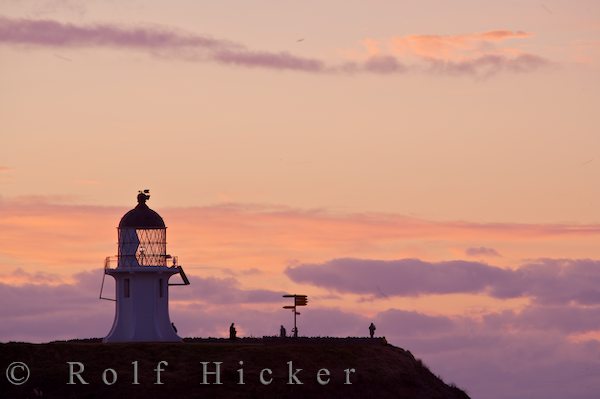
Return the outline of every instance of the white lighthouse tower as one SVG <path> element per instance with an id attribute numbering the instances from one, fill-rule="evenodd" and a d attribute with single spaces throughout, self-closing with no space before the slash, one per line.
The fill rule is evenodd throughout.
<path id="1" fill-rule="evenodd" d="M 177 265 L 177 260 L 166 253 L 166 226 L 161 216 L 145 204 L 150 197 L 147 190 L 138 192 L 137 206 L 122 217 L 118 227 L 118 253 L 114 267 L 114 257 L 106 259 L 103 283 L 106 275 L 112 276 L 116 283 L 116 311 L 113 325 L 108 335 L 104 338 L 103 342 L 177 342 L 181 340 L 170 320 L 168 306 L 168 289 L 170 285 L 188 285 L 189 282 L 181 266 Z M 183 283 L 170 284 L 168 279 L 175 274 L 180 274 Z M 103 297 L 101 287 L 100 299 L 108 299 Z"/>

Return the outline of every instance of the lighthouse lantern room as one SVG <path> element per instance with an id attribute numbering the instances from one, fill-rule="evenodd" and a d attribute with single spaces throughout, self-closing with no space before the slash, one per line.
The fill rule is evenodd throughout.
<path id="1" fill-rule="evenodd" d="M 100 294 L 100 299 L 110 299 L 103 297 L 104 280 L 107 274 L 115 279 L 116 293 L 115 297 L 116 307 L 114 322 L 109 334 L 104 338 L 104 342 L 177 342 L 181 340 L 170 320 L 168 305 L 168 288 L 172 285 L 190 285 L 181 265 L 177 265 L 177 258 L 166 253 L 166 226 L 161 216 L 147 206 L 146 201 L 150 199 L 149 190 L 142 190 L 137 197 L 138 205 L 122 217 L 118 227 L 118 256 L 106 258 L 103 279 Z M 181 275 L 182 283 L 169 283 L 169 279 L 176 274 Z"/>

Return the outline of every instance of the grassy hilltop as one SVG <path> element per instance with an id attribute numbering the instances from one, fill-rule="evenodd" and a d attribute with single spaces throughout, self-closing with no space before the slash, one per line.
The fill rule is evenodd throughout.
<path id="1" fill-rule="evenodd" d="M 210 397 L 237 398 L 389 398 L 416 399 L 468 399 L 467 394 L 455 387 L 447 385 L 409 352 L 386 343 L 384 339 L 302 338 L 296 339 L 263 338 L 245 338 L 232 342 L 221 339 L 188 339 L 181 343 L 103 344 L 95 340 L 83 340 L 42 344 L 12 343 L 0 344 L 0 364 L 2 371 L 0 382 L 0 398 L 206 398 Z M 22 385 L 11 385 L 4 372 L 12 362 L 24 362 L 30 368 L 30 378 Z M 221 362 L 221 385 L 214 385 L 215 375 L 206 376 L 210 385 L 202 385 L 202 366 L 201 362 L 209 362 L 207 371 L 215 371 L 214 362 Z M 69 367 L 67 362 L 80 362 L 85 368 L 81 375 L 87 385 L 82 384 L 77 377 L 72 377 L 75 384 L 69 385 Z M 294 370 L 303 369 L 295 375 L 303 385 L 288 385 L 290 360 Z M 272 376 L 266 371 L 262 374 L 266 382 L 272 378 L 271 384 L 263 385 L 259 380 L 259 373 L 266 368 L 272 369 Z M 329 380 L 328 385 L 320 385 L 317 380 L 318 369 L 327 369 L 329 373 L 321 371 L 321 381 Z M 111 383 L 116 373 L 117 380 L 111 385 L 106 385 L 101 376 L 106 368 L 114 369 L 105 372 L 105 379 Z M 157 384 L 157 363 L 164 361 L 160 375 L 161 384 Z M 244 386 L 239 384 L 239 368 L 243 369 Z M 16 369 L 15 377 L 22 378 L 23 369 Z M 135 385 L 134 364 L 137 360 L 137 383 Z M 79 371 L 79 365 L 73 364 L 74 372 Z M 345 384 L 347 373 L 350 384 Z"/>

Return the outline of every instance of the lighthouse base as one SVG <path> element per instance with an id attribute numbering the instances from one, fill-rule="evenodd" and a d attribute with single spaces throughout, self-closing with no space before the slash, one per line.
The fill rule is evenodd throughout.
<path id="1" fill-rule="evenodd" d="M 126 342 L 181 342 L 182 338 L 177 335 L 169 317 L 168 302 L 168 280 L 174 274 L 180 273 L 178 267 L 150 266 L 109 269 L 105 272 L 115 278 L 116 286 L 116 306 L 115 317 L 112 328 L 103 341 L 107 343 Z"/>

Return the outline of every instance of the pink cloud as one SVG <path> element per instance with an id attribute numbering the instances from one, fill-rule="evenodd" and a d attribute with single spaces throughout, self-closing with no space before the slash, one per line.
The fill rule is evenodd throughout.
<path id="1" fill-rule="evenodd" d="M 435 294 L 468 293 L 482 293 L 497 298 L 507 298 L 528 297 L 537 303 L 552 304 L 563 304 L 600 305 L 600 261 L 588 260 L 561 260 L 545 259 L 513 269 L 500 268 L 482 263 L 459 260 L 433 263 L 414 259 L 391 260 L 391 261 L 346 258 L 333 260 L 318 264 L 302 264 L 286 268 L 285 272 L 291 279 L 298 283 L 310 284 L 344 293 L 396 296 L 415 296 Z"/>
<path id="2" fill-rule="evenodd" d="M 33 284 L 54 284 L 63 282 L 62 278 L 57 274 L 47 273 L 42 271 L 38 271 L 33 273 L 26 272 L 24 269 L 20 267 L 11 272 L 4 272 L 0 273 L 0 283 L 5 283 L 14 285 Z"/>
<path id="3" fill-rule="evenodd" d="M 548 61 L 541 57 L 533 54 L 520 54 L 514 57 L 498 54 L 487 54 L 484 55 L 459 61 L 444 60 L 431 58 L 426 60 L 427 65 L 426 67 L 430 72 L 448 75 L 474 75 L 482 77 L 486 77 L 505 71 L 518 73 L 529 72 L 539 69 L 548 65 Z"/>
<path id="4" fill-rule="evenodd" d="M 368 71 L 381 74 L 385 74 L 403 72 L 407 72 L 407 67 L 402 64 L 399 60 L 394 57 L 388 56 L 375 56 L 368 58 L 364 64 L 364 69 Z"/>
<path id="5" fill-rule="evenodd" d="M 325 63 L 319 60 L 295 56 L 286 52 L 274 53 L 243 50 L 232 51 L 230 50 L 222 50 L 214 53 L 213 59 L 221 63 L 241 66 L 256 67 L 261 67 L 277 69 L 302 70 L 308 72 L 321 72 L 325 71 Z"/>
<path id="6" fill-rule="evenodd" d="M 507 248 L 514 241 L 558 240 L 562 242 L 590 240 L 600 236 L 600 225 L 588 224 L 522 224 L 500 223 L 439 222 L 391 214 L 362 213 L 348 214 L 263 205 L 229 205 L 157 209 L 167 221 L 170 253 L 179 256 L 184 265 L 198 268 L 207 264 L 234 272 L 254 268 L 264 271 L 281 271 L 293 258 L 303 262 L 318 262 L 336 257 L 340 253 L 353 257 L 369 257 L 381 259 L 395 259 L 400 253 L 407 257 L 416 255 L 403 248 L 403 243 L 429 240 L 446 241 L 451 247 L 466 246 L 463 242 L 483 241 L 490 242 L 501 240 Z M 84 270 L 102 266 L 103 258 L 116 253 L 116 224 L 129 207 L 108 207 L 58 203 L 40 198 L 0 199 L 0 264 L 4 270 L 13 270 L 19 267 L 61 274 L 72 268 Z"/>
<path id="7" fill-rule="evenodd" d="M 498 313 L 488 314 L 484 316 L 484 321 L 491 328 L 495 328 L 505 331 L 512 329 L 517 329 L 525 331 L 539 331 L 558 332 L 567 336 L 573 334 L 600 330 L 600 307 L 580 306 L 567 305 L 543 305 L 529 306 L 520 312 L 512 311 L 505 311 Z"/>
<path id="8" fill-rule="evenodd" d="M 259 67 L 286 70 L 300 70 L 310 72 L 324 72 L 325 66 L 321 61 L 292 55 L 284 52 L 277 53 L 248 50 L 243 46 L 233 42 L 156 26 L 126 27 L 110 24 L 98 24 L 84 26 L 50 20 L 14 19 L 0 17 L 0 42 L 11 45 L 57 47 L 104 47 L 136 49 L 195 61 L 211 60 L 219 63 L 250 67 Z"/>
<path id="9" fill-rule="evenodd" d="M 464 253 L 468 256 L 475 257 L 479 256 L 492 257 L 500 257 L 501 255 L 495 249 L 481 246 L 483 247 L 473 247 L 467 248 Z"/>
<path id="10" fill-rule="evenodd" d="M 520 31 L 498 30 L 493 30 L 495 31 L 490 31 L 478 34 L 483 39 L 493 41 L 497 41 L 509 39 L 514 38 L 526 38 L 532 36 L 531 34 L 526 32 Z"/>
<path id="11" fill-rule="evenodd" d="M 496 30 L 487 32 L 457 35 L 410 35 L 395 37 L 385 40 L 366 39 L 361 42 L 365 49 L 367 60 L 376 57 L 390 60 L 402 58 L 405 64 L 414 59 L 413 67 L 405 69 L 450 75 L 468 75 L 484 77 L 501 72 L 530 72 L 548 66 L 549 62 L 544 58 L 538 55 L 525 52 L 516 47 L 511 47 L 503 44 L 506 40 L 515 39 L 525 39 L 531 37 L 531 34 L 523 31 Z"/>
<path id="12" fill-rule="evenodd" d="M 201 62 L 209 61 L 229 65 L 284 70 L 302 71 L 312 73 L 353 73 L 396 74 L 413 71 L 420 71 L 449 74 L 490 75 L 499 72 L 528 72 L 546 65 L 546 61 L 540 56 L 518 52 L 514 49 L 504 48 L 502 54 L 478 51 L 481 44 L 500 42 L 509 39 L 529 37 L 526 32 L 493 31 L 476 34 L 452 36 L 426 35 L 412 35 L 391 39 L 388 46 L 394 50 L 388 55 L 381 52 L 382 45 L 373 39 L 363 41 L 369 53 L 367 58 L 359 62 L 329 64 L 321 59 L 298 56 L 287 52 L 271 52 L 254 50 L 235 42 L 158 26 L 139 26 L 131 27 L 108 24 L 79 25 L 44 19 L 14 19 L 0 16 L 0 43 L 13 46 L 45 47 L 62 48 L 106 47 L 138 50 L 157 55 Z M 407 66 L 407 62 L 398 56 L 415 55 L 421 58 L 417 65 Z M 457 52 L 473 52 L 477 56 L 457 57 Z"/>
<path id="13" fill-rule="evenodd" d="M 460 35 L 410 35 L 391 38 L 388 43 L 394 54 L 401 54 L 416 55 L 420 57 L 427 58 L 454 60 L 464 56 L 469 52 L 488 51 L 491 49 L 485 44 L 495 43 L 511 39 L 521 39 L 530 37 L 531 34 L 520 31 L 497 30 L 480 33 L 476 33 Z"/>
<path id="14" fill-rule="evenodd" d="M 287 268 L 285 272 L 292 280 L 298 283 L 310 284 L 344 293 L 367 294 L 378 296 L 382 293 L 388 296 L 415 296 L 433 294 L 472 293 L 480 293 L 489 289 L 493 283 L 505 281 L 510 278 L 510 271 L 498 268 L 477 262 L 459 261 L 453 261 L 434 263 L 425 262 L 417 259 L 407 259 L 387 261 L 378 260 L 341 258 L 318 264 L 302 264 Z"/>
<path id="15" fill-rule="evenodd" d="M 108 24 L 100 24 L 84 26 L 44 19 L 35 20 L 31 19 L 13 19 L 5 17 L 0 17 L 0 41 L 8 44 L 62 47 L 81 47 L 96 46 L 142 48 L 155 49 L 165 48 L 169 49 L 190 47 L 205 48 L 218 48 L 235 46 L 231 43 L 197 35 L 190 35 L 159 27 L 135 27 L 131 28 Z"/>

